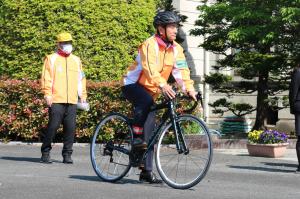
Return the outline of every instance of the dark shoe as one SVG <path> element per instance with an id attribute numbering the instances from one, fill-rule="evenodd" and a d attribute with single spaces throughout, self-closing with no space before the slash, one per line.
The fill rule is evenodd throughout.
<path id="1" fill-rule="evenodd" d="M 63 158 L 63 163 L 68 164 L 73 164 L 73 159 L 72 161 L 71 155 L 64 155 Z"/>
<path id="2" fill-rule="evenodd" d="M 147 182 L 153 184 L 159 184 L 163 182 L 162 180 L 158 179 L 154 173 L 150 171 L 142 171 L 140 174 L 139 181 L 143 182 Z"/>
<path id="3" fill-rule="evenodd" d="M 47 163 L 48 164 L 52 163 L 51 158 L 49 153 L 42 153 L 41 160 L 42 163 Z"/>
<path id="4" fill-rule="evenodd" d="M 132 144 L 134 148 L 139 148 L 146 149 L 147 147 L 147 143 L 141 138 L 135 138 L 134 137 L 133 142 Z"/>
<path id="5" fill-rule="evenodd" d="M 297 171 L 296 169 L 295 173 L 300 174 L 300 166 L 298 166 Z"/>

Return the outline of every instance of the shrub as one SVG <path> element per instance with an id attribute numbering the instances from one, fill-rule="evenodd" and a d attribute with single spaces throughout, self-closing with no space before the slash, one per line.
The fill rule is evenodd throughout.
<path id="1" fill-rule="evenodd" d="M 55 37 L 59 32 L 68 31 L 72 34 L 74 38 L 75 54 L 81 57 L 84 65 L 87 78 L 100 81 L 115 80 L 119 79 L 125 68 L 132 62 L 138 46 L 142 41 L 155 32 L 152 26 L 153 17 L 156 10 L 156 0 L 133 0 L 129 1 L 123 0 L 70 0 L 66 1 L 24 0 L 5 0 L 0 3 L 0 74 L 19 79 L 25 77 L 36 80 L 39 76 L 44 56 L 55 50 Z"/>
<path id="2" fill-rule="evenodd" d="M 13 140 L 40 141 L 48 121 L 48 110 L 43 99 L 43 95 L 40 91 L 40 86 L 38 81 L 26 80 L 17 80 L 1 79 L 0 88 L 0 139 Z M 87 85 L 88 93 L 88 97 L 91 107 L 90 111 L 86 112 L 78 111 L 77 120 L 76 141 L 88 141 L 97 123 L 104 114 L 111 111 L 117 111 L 127 115 L 131 112 L 131 105 L 120 99 L 120 84 L 117 82 L 103 82 L 99 83 L 88 81 Z M 58 133 L 57 138 L 60 142 L 62 132 L 61 129 Z"/>
<path id="3" fill-rule="evenodd" d="M 41 141 L 45 129 L 48 121 L 48 109 L 43 99 L 43 95 L 40 90 L 40 86 L 38 81 L 28 80 L 29 79 L 18 80 L 0 79 L 0 140 L 27 141 Z M 121 86 L 119 82 L 98 82 L 88 81 L 87 84 L 88 96 L 88 100 L 90 104 L 90 111 L 86 112 L 82 111 L 78 111 L 77 118 L 77 124 L 75 141 L 80 142 L 88 142 L 97 124 L 104 115 L 112 111 L 121 113 L 130 117 L 131 117 L 131 104 L 124 100 L 120 99 L 121 90 L 120 89 Z M 182 112 L 183 107 L 188 107 L 189 101 L 185 99 L 185 100 L 178 101 L 178 112 Z M 56 141 L 62 141 L 62 129 L 60 129 L 56 137 Z M 162 110 L 157 114 L 162 116 Z"/>

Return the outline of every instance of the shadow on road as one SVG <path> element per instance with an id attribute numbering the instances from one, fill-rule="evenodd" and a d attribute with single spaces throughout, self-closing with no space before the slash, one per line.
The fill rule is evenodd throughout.
<path id="1" fill-rule="evenodd" d="M 26 157 L 16 157 L 2 156 L 4 157 L 0 157 L 0 159 L 14 161 L 22 161 L 31 162 L 40 163 L 41 158 L 40 160 L 40 158 Z M 62 163 L 61 161 L 53 160 L 51 161 L 53 162 L 57 162 Z"/>
<path id="2" fill-rule="evenodd" d="M 126 179 L 124 178 L 116 182 L 106 182 L 100 179 L 99 177 L 95 176 L 76 175 L 70 175 L 69 178 L 82 180 L 91 181 L 95 181 L 108 183 L 117 184 L 139 184 L 145 186 L 143 185 L 154 187 L 159 187 L 164 188 L 169 187 L 164 184 L 157 184 L 141 183 L 140 181 L 132 179 Z"/>
<path id="3" fill-rule="evenodd" d="M 244 166 L 230 165 L 226 165 L 230 168 L 238 169 L 253 170 L 263 171 L 270 172 L 275 172 L 292 173 L 296 171 L 289 169 L 274 168 L 261 166 Z M 276 163 L 265 163 L 267 162 L 263 163 L 267 166 L 276 166 L 276 167 L 280 166 L 284 166 L 284 164 Z"/>
<path id="4" fill-rule="evenodd" d="M 298 164 L 283 163 L 279 163 L 267 162 L 261 162 L 264 164 L 270 166 L 280 166 L 284 167 L 295 168 L 296 169 L 298 165 Z"/>
<path id="5" fill-rule="evenodd" d="M 70 175 L 69 178 L 82 180 L 91 181 L 102 181 L 103 182 L 100 178 L 96 176 L 92 176 L 78 175 Z"/>
<path id="6" fill-rule="evenodd" d="M 71 175 L 68 177 L 75 179 L 84 180 L 91 181 L 95 181 L 106 182 L 104 181 L 100 178 L 96 176 L 92 176 L 76 175 Z M 141 183 L 137 180 L 129 179 L 122 179 L 116 182 L 113 182 L 113 184 L 128 184 L 126 183 L 135 184 L 139 184 Z M 107 183 L 109 183 L 108 181 Z"/>

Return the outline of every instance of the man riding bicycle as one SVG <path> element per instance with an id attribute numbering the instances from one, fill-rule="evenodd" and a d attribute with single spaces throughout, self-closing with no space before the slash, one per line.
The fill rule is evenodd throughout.
<path id="1" fill-rule="evenodd" d="M 183 48 L 175 41 L 180 20 L 179 16 L 170 11 L 165 11 L 163 12 L 159 12 L 154 18 L 153 24 L 156 29 L 156 34 L 149 38 L 140 45 L 138 49 L 138 54 L 133 64 L 128 67 L 127 72 L 123 78 L 123 85 L 122 90 L 124 97 L 134 105 L 134 112 L 133 131 L 134 135 L 133 145 L 135 150 L 144 150 L 150 137 L 155 124 L 154 113 L 149 113 L 150 109 L 158 95 L 162 93 L 166 96 L 171 99 L 175 98 L 175 93 L 171 86 L 167 82 L 171 72 L 176 82 L 182 87 L 180 88 L 195 100 L 196 100 L 196 93 L 193 86 L 193 82 L 190 78 L 190 71 L 189 69 L 183 53 Z M 151 183 L 161 183 L 162 181 L 157 179 L 152 171 L 153 153 L 153 150 L 147 155 L 144 167 L 142 169 L 139 180 Z"/>

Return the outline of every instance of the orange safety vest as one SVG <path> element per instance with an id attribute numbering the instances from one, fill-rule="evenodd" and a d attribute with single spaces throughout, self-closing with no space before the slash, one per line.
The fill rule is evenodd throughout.
<path id="1" fill-rule="evenodd" d="M 183 91 L 190 91 L 194 90 L 193 84 L 193 80 L 190 79 L 190 72 L 183 52 L 183 48 L 179 44 L 174 41 L 173 45 L 167 46 L 163 40 L 159 36 L 155 35 L 148 39 L 139 46 L 138 53 L 134 63 L 129 66 L 126 73 L 123 77 L 122 81 L 123 85 L 127 85 L 132 84 L 137 82 L 145 87 L 148 92 L 155 98 L 157 97 L 160 92 L 159 88 L 166 84 L 171 72 L 177 83 L 181 86 Z"/>
<path id="2" fill-rule="evenodd" d="M 86 100 L 87 96 L 86 87 L 86 79 L 84 73 L 82 69 L 82 65 L 79 57 L 75 56 L 76 55 L 71 54 L 67 57 L 63 57 L 57 53 L 54 53 L 45 57 L 43 68 L 42 75 L 41 79 L 42 91 L 45 97 L 52 97 L 53 103 L 64 103 L 77 104 L 79 98 Z"/>

